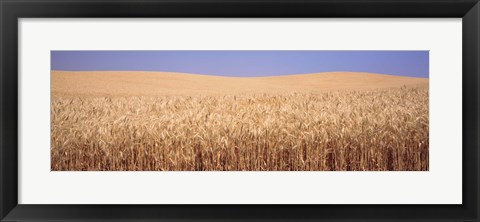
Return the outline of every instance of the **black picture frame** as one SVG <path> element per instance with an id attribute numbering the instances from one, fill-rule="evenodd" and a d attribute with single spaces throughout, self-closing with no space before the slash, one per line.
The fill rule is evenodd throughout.
<path id="1" fill-rule="evenodd" d="M 0 0 L 1 30 L 0 43 L 1 47 L 0 104 L 1 108 L 0 115 L 0 215 L 1 221 L 195 221 L 351 221 L 479 221 L 479 147 L 479 58 L 480 6 L 477 0 L 256 0 L 141 0 L 96 1 L 92 0 Z M 84 17 L 92 18 L 151 17 L 210 17 L 214 18 L 241 17 L 276 18 L 309 17 L 410 18 L 438 18 L 451 17 L 462 18 L 463 58 L 462 90 L 463 126 L 463 204 L 459 205 L 30 205 L 18 204 L 18 74 L 18 18 L 52 18 L 61 18 Z"/>

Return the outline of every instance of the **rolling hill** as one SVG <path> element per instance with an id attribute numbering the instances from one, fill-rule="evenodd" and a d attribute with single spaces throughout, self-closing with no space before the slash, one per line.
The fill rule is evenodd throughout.
<path id="1" fill-rule="evenodd" d="M 266 77 L 228 77 L 181 73 L 163 72 L 117 71 L 51 71 L 51 92 L 53 96 L 146 96 L 179 95 L 239 94 L 248 93 L 280 93 L 303 92 L 320 92 L 336 90 L 366 90 L 407 86 L 428 85 L 428 79 L 359 72 L 332 72 Z"/>

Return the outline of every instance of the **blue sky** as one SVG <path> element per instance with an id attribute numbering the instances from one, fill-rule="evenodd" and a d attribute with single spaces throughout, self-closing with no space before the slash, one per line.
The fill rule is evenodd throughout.
<path id="1" fill-rule="evenodd" d="M 171 51 L 160 50 L 156 51 L 51 51 L 51 70 L 78 71 L 155 71 L 178 72 L 224 76 L 249 77 L 300 74 L 309 73 L 339 71 L 365 72 L 429 78 L 429 51 L 335 51 L 313 50 L 260 50 L 256 51 L 248 50 L 219 50 L 215 51 L 197 50 L 183 50 Z"/>

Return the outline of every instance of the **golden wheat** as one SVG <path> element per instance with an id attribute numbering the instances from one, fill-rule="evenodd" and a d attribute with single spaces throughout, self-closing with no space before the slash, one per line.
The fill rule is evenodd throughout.
<path id="1" fill-rule="evenodd" d="M 366 91 L 342 91 L 319 93 L 306 93 L 233 95 L 138 97 L 52 97 L 51 112 L 51 170 L 87 170 L 194 171 L 370 171 L 398 170 L 403 171 L 428 171 L 429 152 L 428 86 L 418 86 Z"/>

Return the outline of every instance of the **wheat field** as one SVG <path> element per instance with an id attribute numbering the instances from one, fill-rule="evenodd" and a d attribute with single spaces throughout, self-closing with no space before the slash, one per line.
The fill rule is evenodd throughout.
<path id="1" fill-rule="evenodd" d="M 51 123 L 51 169 L 55 171 L 284 171 L 425 171 L 429 169 L 429 102 L 428 79 L 422 79 L 366 74 L 345 73 L 291 76 L 279 78 L 230 79 L 226 78 L 194 77 L 173 75 L 159 80 L 151 73 L 144 73 L 144 78 L 128 79 L 129 74 L 107 73 L 100 75 L 84 73 L 52 72 Z M 208 78 L 203 83 L 200 78 Z"/>

